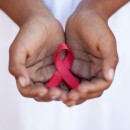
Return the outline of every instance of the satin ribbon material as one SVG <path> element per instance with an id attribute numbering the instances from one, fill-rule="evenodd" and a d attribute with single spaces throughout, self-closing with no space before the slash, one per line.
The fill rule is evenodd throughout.
<path id="1" fill-rule="evenodd" d="M 63 79 L 67 85 L 72 89 L 74 89 L 78 87 L 79 83 L 78 81 L 71 72 L 70 70 L 72 66 L 73 62 L 73 55 L 70 49 L 67 45 L 68 44 L 63 43 L 59 45 L 55 55 L 55 60 L 54 58 L 56 70 L 54 74 L 50 80 L 46 83 L 46 87 L 49 88 L 55 88 L 59 86 L 62 81 Z M 67 51 L 67 54 L 65 58 L 64 59 L 64 60 L 61 59 L 60 52 L 62 51 Z"/>

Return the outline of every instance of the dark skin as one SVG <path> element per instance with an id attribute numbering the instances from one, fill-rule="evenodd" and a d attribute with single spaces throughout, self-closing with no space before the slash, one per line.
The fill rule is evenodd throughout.
<path id="1" fill-rule="evenodd" d="M 81 80 L 81 84 L 80 85 L 77 89 L 72 91 L 69 95 L 70 96 L 70 100 L 68 100 L 64 103 L 70 104 L 73 102 L 73 98 L 77 98 L 75 102 L 77 103 L 75 104 L 79 104 L 89 99 L 90 99 L 98 97 L 102 95 L 103 91 L 109 87 L 113 79 L 113 77 L 109 79 L 107 75 L 108 72 L 109 74 L 109 70 L 114 72 L 118 61 L 118 57 L 116 47 L 116 42 L 114 37 L 112 33 L 102 17 L 95 12 L 94 13 L 93 11 L 88 13 L 84 12 L 78 12 L 77 14 L 73 14 L 69 20 L 67 24 L 66 32 L 67 42 L 71 48 L 73 52 L 75 59 L 72 68 L 72 72 Z M 74 26 L 69 26 L 69 25 L 73 25 Z M 108 52 L 111 50 L 111 53 Z M 70 23 L 73 22 L 73 24 Z M 88 19 L 89 16 L 89 21 Z"/>
<path id="2" fill-rule="evenodd" d="M 43 0 L 34 1 L 36 0 L 28 0 L 30 1 L 22 0 L 10 0 L 8 4 L 7 3 L 7 2 L 3 0 L 0 4 L 2 9 L 19 25 L 20 29 L 20 30 L 17 35 L 10 48 L 10 50 L 9 57 L 10 55 L 9 64 L 9 70 L 11 74 L 15 77 L 18 89 L 21 94 L 25 97 L 33 98 L 38 101 L 50 101 L 56 99 L 56 100 L 60 99 L 61 95 L 64 95 L 65 91 L 61 89 L 58 88 L 54 89 L 48 89 L 45 87 L 45 83 L 49 80 L 55 71 L 54 60 L 54 56 L 59 43 L 64 42 L 64 34 L 63 29 L 60 23 L 56 20 L 42 1 Z M 18 13 L 21 9 L 22 10 L 20 14 Z M 16 4 L 11 4 L 12 2 Z"/>
<path id="3" fill-rule="evenodd" d="M 61 25 L 52 15 L 48 9 L 42 1 L 42 0 L 27 0 L 12 0 L 8 1 L 2 0 L 0 2 L 0 7 L 20 26 L 20 30 L 10 48 L 10 56 L 9 69 L 11 73 L 15 77 L 18 89 L 23 96 L 33 98 L 36 100 L 41 102 L 46 101 L 50 101 L 54 99 L 58 100 L 62 100 L 67 106 L 71 106 L 83 103 L 86 100 L 98 97 L 109 87 L 114 77 L 114 74 L 118 60 L 118 57 L 116 47 L 116 42 L 113 34 L 108 26 L 107 22 L 109 17 L 129 0 L 115 0 L 113 3 L 113 0 L 82 0 L 75 11 L 70 17 L 67 22 L 66 27 L 66 35 L 64 36 L 63 29 Z M 66 36 L 66 41 L 72 50 L 74 55 L 74 62 L 72 67 L 72 71 L 77 77 L 81 82 L 80 86 L 76 90 L 72 90 L 68 93 L 68 87 L 63 83 L 56 89 L 47 89 L 44 84 L 49 80 L 55 71 L 54 61 L 53 58 L 57 48 L 60 42 L 65 42 L 65 38 Z M 64 53 L 62 55 L 64 58 Z"/>
<path id="4" fill-rule="evenodd" d="M 10 48 L 10 59 L 14 59 L 10 61 L 10 66 L 14 66 L 15 68 L 10 68 L 10 72 L 15 75 L 20 75 L 20 77 L 18 77 L 18 81 L 17 81 L 17 76 L 16 79 L 18 88 L 21 94 L 26 97 L 32 97 L 40 101 L 50 101 L 52 97 L 50 96 L 55 96 L 54 92 L 55 93 L 57 94 L 57 98 L 59 98 L 62 93 L 62 91 L 58 88 L 52 91 L 52 90 L 46 88 L 44 83 L 48 81 L 51 77 L 55 71 L 54 60 L 53 60 L 55 52 L 57 48 L 59 43 L 65 39 L 61 39 L 63 37 L 61 28 L 59 28 L 59 23 L 55 21 L 50 17 L 49 17 L 42 21 L 44 19 L 39 19 L 39 21 L 32 20 L 25 24 L 20 31 Z M 21 74 L 28 78 L 28 85 L 24 86 L 26 87 L 21 87 L 21 85 L 17 82 L 22 80 Z M 50 27 L 56 28 L 54 30 L 48 31 Z M 15 58 L 16 55 L 20 55 L 19 59 Z M 29 36 L 32 32 L 33 37 Z M 40 22 L 42 22 L 41 27 L 40 26 Z M 54 35 L 58 33 L 60 35 Z M 16 49 L 17 47 L 17 51 L 13 51 Z M 20 69 L 22 72 L 20 74 Z M 37 46 L 34 45 L 38 44 L 37 45 Z M 41 96 L 40 97 L 40 98 L 37 97 Z M 54 42 L 55 39 L 55 44 Z M 22 42 L 22 47 L 21 45 Z M 15 66 L 14 65 L 15 62 Z"/>
<path id="5" fill-rule="evenodd" d="M 77 89 L 73 90 L 68 94 L 68 98 L 64 103 L 68 105 L 69 106 L 77 105 L 82 103 L 89 99 L 96 98 L 101 96 L 104 90 L 105 90 L 109 87 L 113 80 L 115 71 L 118 61 L 118 57 L 116 45 L 116 41 L 114 36 L 108 25 L 108 18 L 118 9 L 124 4 L 129 1 L 124 0 L 121 1 L 117 0 L 113 2 L 112 0 L 105 0 L 107 1 L 99 0 L 83 0 L 78 6 L 74 13 L 70 16 L 67 22 L 66 27 L 66 38 L 67 42 L 71 49 L 74 55 L 74 62 L 71 70 L 81 81 L 81 83 Z"/>

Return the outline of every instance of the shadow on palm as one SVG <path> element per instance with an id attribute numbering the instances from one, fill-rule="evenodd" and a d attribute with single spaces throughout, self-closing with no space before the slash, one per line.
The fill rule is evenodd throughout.
<path id="1" fill-rule="evenodd" d="M 99 14 L 94 11 L 82 11 L 80 12 L 75 12 L 68 20 L 66 27 L 66 40 L 72 51 L 74 55 L 74 62 L 71 70 L 77 77 L 81 82 L 81 83 L 77 89 L 70 92 L 68 100 L 64 103 L 71 105 L 72 104 L 79 104 L 89 99 L 95 98 L 101 96 L 101 95 L 105 89 L 106 89 L 110 86 L 112 79 L 108 80 L 107 73 L 107 72 L 110 67 L 114 69 L 117 63 L 117 59 L 116 44 L 115 39 L 107 24 L 107 20 L 106 22 Z"/>

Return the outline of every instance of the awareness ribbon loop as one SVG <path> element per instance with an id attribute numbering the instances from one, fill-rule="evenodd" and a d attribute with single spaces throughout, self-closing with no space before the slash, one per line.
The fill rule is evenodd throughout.
<path id="1" fill-rule="evenodd" d="M 55 55 L 54 63 L 55 61 L 56 70 L 51 79 L 46 83 L 46 87 L 51 88 L 58 87 L 62 81 L 63 80 L 65 81 L 68 86 L 72 89 L 74 89 L 78 87 L 79 83 L 78 81 L 71 72 L 70 70 L 73 63 L 73 55 L 70 49 L 67 45 L 68 44 L 63 43 L 59 45 Z M 60 52 L 64 50 L 68 51 L 67 52 L 67 54 L 65 58 L 64 59 L 63 61 L 60 56 Z"/>

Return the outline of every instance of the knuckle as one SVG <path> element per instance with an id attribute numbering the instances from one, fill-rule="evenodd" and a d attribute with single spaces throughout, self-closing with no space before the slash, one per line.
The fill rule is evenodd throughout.
<path id="1" fill-rule="evenodd" d="M 106 43 L 107 45 L 111 45 L 116 43 L 115 37 L 112 35 L 105 35 L 105 36 L 100 38 L 98 42 L 102 44 L 102 43 Z"/>
<path id="2" fill-rule="evenodd" d="M 34 98 L 35 101 L 38 102 L 43 102 L 39 99 Z"/>
<path id="3" fill-rule="evenodd" d="M 113 57 L 113 62 L 116 66 L 118 64 L 119 60 L 118 56 L 114 56 L 116 57 Z"/>
<path id="4" fill-rule="evenodd" d="M 30 97 L 28 95 L 21 91 L 19 91 L 22 96 L 25 97 Z"/>
<path id="5" fill-rule="evenodd" d="M 98 94 L 97 97 L 97 98 L 102 96 L 103 92 L 102 92 Z"/>
<path id="6" fill-rule="evenodd" d="M 11 54 L 13 50 L 13 42 L 9 48 L 9 54 Z"/>
<path id="7" fill-rule="evenodd" d="M 22 96 L 28 98 L 30 97 L 30 94 L 29 93 L 24 91 L 22 88 L 18 88 L 19 91 Z"/>
<path id="8" fill-rule="evenodd" d="M 78 91 L 83 94 L 87 94 L 91 93 L 91 89 L 89 88 L 85 85 L 83 86 L 78 88 Z"/>
<path id="9" fill-rule="evenodd" d="M 108 44 L 115 44 L 116 46 L 116 40 L 114 35 L 112 34 L 108 35 L 106 37 L 106 42 L 108 42 Z"/>
<path id="10" fill-rule="evenodd" d="M 116 45 L 116 40 L 114 36 L 109 36 L 107 40 L 108 40 L 108 43 L 114 45 L 112 44 Z"/>
<path id="11" fill-rule="evenodd" d="M 86 93 L 81 93 L 78 99 L 76 100 L 86 100 L 91 93 L 91 91 L 87 90 L 89 91 L 84 92 Z"/>
<path id="12" fill-rule="evenodd" d="M 87 89 L 86 94 L 89 94 L 93 92 L 94 91 L 90 88 L 88 88 L 88 91 Z"/>
<path id="13" fill-rule="evenodd" d="M 108 89 L 110 86 L 110 84 L 105 86 L 103 91 Z"/>
<path id="14" fill-rule="evenodd" d="M 14 75 L 15 71 L 16 71 L 16 67 L 12 65 L 11 66 L 10 64 L 8 69 L 11 74 Z"/>

